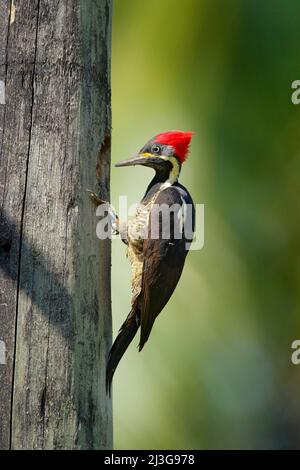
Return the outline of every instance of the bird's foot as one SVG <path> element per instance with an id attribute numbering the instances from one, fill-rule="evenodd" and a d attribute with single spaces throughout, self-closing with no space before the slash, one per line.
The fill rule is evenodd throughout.
<path id="1" fill-rule="evenodd" d="M 102 199 L 94 192 L 88 189 L 85 190 L 89 193 L 89 195 L 90 199 L 94 206 L 97 207 L 104 204 L 108 204 L 108 202 Z"/>
<path id="2" fill-rule="evenodd" d="M 112 229 L 112 233 L 116 235 L 120 234 L 119 233 L 119 220 L 118 216 L 113 209 L 109 202 L 102 199 L 94 192 L 88 189 L 85 190 L 89 193 L 89 195 L 90 199 L 95 208 L 96 208 L 102 205 L 106 204 L 109 209 L 108 208 L 108 213 L 109 213 L 112 220 L 111 223 Z"/>

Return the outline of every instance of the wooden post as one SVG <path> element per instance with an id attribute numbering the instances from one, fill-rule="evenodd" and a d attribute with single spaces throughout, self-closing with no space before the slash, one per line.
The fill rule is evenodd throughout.
<path id="1" fill-rule="evenodd" d="M 110 135 L 111 123 L 110 88 L 111 0 L 0 0 L 0 82 L 5 85 L 5 104 L 0 104 L 0 382 L 0 449 L 87 449 L 112 448 L 111 402 L 105 394 L 105 365 L 107 352 L 111 342 L 110 255 L 110 240 L 100 241 L 96 238 L 96 216 L 85 189 L 97 187 L 102 198 L 109 199 Z"/>

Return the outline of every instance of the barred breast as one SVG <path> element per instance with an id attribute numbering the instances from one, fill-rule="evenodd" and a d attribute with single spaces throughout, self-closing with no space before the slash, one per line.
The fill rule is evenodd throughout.
<path id="1" fill-rule="evenodd" d="M 141 291 L 143 267 L 143 241 L 148 235 L 148 231 L 149 215 L 154 202 L 158 194 L 155 194 L 147 203 L 138 205 L 134 217 L 128 221 L 127 230 L 127 237 L 128 243 L 127 256 L 131 264 L 132 273 L 131 276 L 132 305 Z"/>

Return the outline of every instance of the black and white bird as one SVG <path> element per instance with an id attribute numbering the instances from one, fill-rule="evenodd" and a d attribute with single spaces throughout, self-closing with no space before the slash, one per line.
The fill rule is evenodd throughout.
<path id="1" fill-rule="evenodd" d="M 120 167 L 142 165 L 155 169 L 155 173 L 133 218 L 126 223 L 121 223 L 116 216 L 117 230 L 128 247 L 128 255 L 132 268 L 132 304 L 131 309 L 117 336 L 109 353 L 106 376 L 107 389 L 109 394 L 114 373 L 119 362 L 140 327 L 139 351 L 141 351 L 148 339 L 155 320 L 170 298 L 180 278 L 193 236 L 195 224 L 195 211 L 193 201 L 187 189 L 178 182 L 182 165 L 188 154 L 192 133 L 180 131 L 169 131 L 157 135 L 146 143 L 146 144 L 134 158 L 120 162 L 115 166 Z"/>

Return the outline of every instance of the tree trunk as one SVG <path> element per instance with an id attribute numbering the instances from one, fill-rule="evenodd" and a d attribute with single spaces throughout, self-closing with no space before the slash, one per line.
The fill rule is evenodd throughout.
<path id="1" fill-rule="evenodd" d="M 110 240 L 97 240 L 95 211 L 85 190 L 96 186 L 101 198 L 109 199 L 110 135 L 111 122 L 110 91 L 111 0 L 0 0 L 0 83 L 5 84 L 5 105 L 0 103 L 0 320 L 0 449 L 87 449 L 112 448 L 111 402 L 105 393 L 105 367 L 107 351 L 111 343 Z"/>

